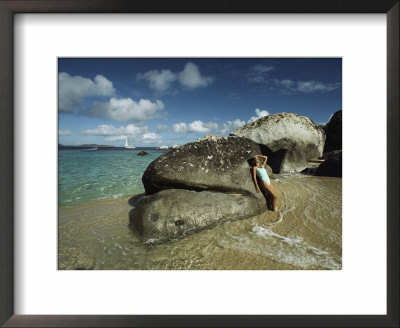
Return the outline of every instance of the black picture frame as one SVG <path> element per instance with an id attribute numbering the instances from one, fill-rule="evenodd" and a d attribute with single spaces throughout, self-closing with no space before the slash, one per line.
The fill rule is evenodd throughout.
<path id="1" fill-rule="evenodd" d="M 175 0 L 51 0 L 0 0 L 0 143 L 2 154 L 0 158 L 0 206 L 1 210 L 0 223 L 0 323 L 5 327 L 150 327 L 166 326 L 185 327 L 211 326 L 250 327 L 399 327 L 399 184 L 399 19 L 399 0 L 393 0 L 207 0 L 197 1 Z M 15 13 L 385 13 L 387 18 L 387 315 L 300 315 L 285 316 L 273 315 L 229 316 L 219 315 L 207 316 L 167 315 L 131 316 L 93 315 L 14 315 L 13 278 L 13 206 L 14 196 L 13 179 L 14 175 L 13 146 L 14 123 L 13 114 L 13 19 Z"/>

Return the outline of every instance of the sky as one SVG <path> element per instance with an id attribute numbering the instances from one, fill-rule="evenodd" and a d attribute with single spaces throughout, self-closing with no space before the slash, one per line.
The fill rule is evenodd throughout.
<path id="1" fill-rule="evenodd" d="M 58 85 L 59 143 L 64 145 L 97 144 L 124 146 L 126 138 L 137 147 L 149 147 L 181 145 L 210 134 L 222 136 L 227 136 L 236 128 L 264 116 L 284 112 L 294 113 L 308 117 L 318 124 L 324 124 L 328 122 L 332 114 L 342 108 L 342 58 L 58 58 Z"/>

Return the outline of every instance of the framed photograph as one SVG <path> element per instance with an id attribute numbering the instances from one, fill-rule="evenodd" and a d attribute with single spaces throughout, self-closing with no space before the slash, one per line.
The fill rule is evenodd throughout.
<path id="1" fill-rule="evenodd" d="M 398 326 L 398 163 L 399 1 L 300 2 L 292 0 L 281 2 L 245 2 L 187 4 L 182 2 L 93 1 L 85 4 L 65 1 L 1 1 L 1 98 L 3 114 L 1 171 L 3 215 L 1 221 L 1 324 L 8 326 L 141 326 L 145 325 L 272 326 Z M 342 125 L 343 111 L 343 174 L 341 138 L 334 136 Z"/>

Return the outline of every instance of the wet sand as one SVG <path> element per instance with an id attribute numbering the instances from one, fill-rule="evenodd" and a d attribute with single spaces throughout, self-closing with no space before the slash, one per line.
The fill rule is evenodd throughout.
<path id="1" fill-rule="evenodd" d="M 59 207 L 59 269 L 64 270 L 90 269 L 125 270 L 135 269 L 156 270 L 170 269 L 207 270 L 246 270 L 341 269 L 342 243 L 342 179 L 338 178 L 297 175 L 280 175 L 272 181 L 278 194 L 278 213 L 269 211 L 253 218 L 229 222 L 212 229 L 188 236 L 179 240 L 159 245 L 145 245 L 141 243 L 136 233 L 130 230 L 128 223 L 128 214 L 132 207 L 129 203 L 129 197 L 91 201 L 79 204 Z"/>

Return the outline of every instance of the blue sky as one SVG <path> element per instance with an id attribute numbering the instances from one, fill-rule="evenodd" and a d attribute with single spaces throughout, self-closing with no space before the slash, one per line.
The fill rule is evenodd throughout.
<path id="1" fill-rule="evenodd" d="M 335 111 L 342 109 L 342 62 L 340 58 L 246 58 L 60 58 L 58 62 L 59 94 L 58 102 L 59 118 L 59 143 L 69 145 L 92 143 L 123 146 L 127 138 L 132 139 L 135 146 L 180 145 L 194 140 L 208 134 L 225 136 L 238 127 L 265 115 L 283 112 L 290 112 L 308 117 L 318 124 L 325 124 Z"/>

